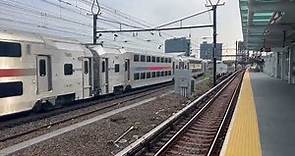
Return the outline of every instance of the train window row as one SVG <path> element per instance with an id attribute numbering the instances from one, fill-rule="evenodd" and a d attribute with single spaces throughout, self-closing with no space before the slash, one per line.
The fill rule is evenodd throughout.
<path id="1" fill-rule="evenodd" d="M 172 61 L 172 59 L 171 58 L 161 57 L 150 56 L 140 55 L 134 55 L 134 62 L 150 62 L 165 63 L 171 63 Z"/>
<path id="2" fill-rule="evenodd" d="M 19 96 L 23 94 L 23 83 L 19 81 L 20 82 L 12 82 L 4 83 L 0 83 L 0 98 L 15 96 Z"/>
<path id="3" fill-rule="evenodd" d="M 18 43 L 4 42 L 0 41 L 0 57 L 21 57 L 21 47 L 20 43 Z"/>
<path id="4" fill-rule="evenodd" d="M 120 64 L 115 64 L 115 69 L 114 69 L 116 73 L 120 72 Z M 105 61 L 102 61 L 102 72 L 105 72 L 106 70 L 106 65 Z M 127 67 L 125 62 L 125 72 L 126 70 L 127 72 L 127 68 L 126 67 Z"/>
<path id="5" fill-rule="evenodd" d="M 145 79 L 155 78 L 158 77 L 171 76 L 172 74 L 172 72 L 170 71 L 160 71 L 156 72 L 151 72 L 135 73 L 134 76 L 134 80 Z"/>
<path id="6" fill-rule="evenodd" d="M 42 77 L 46 77 L 47 73 L 47 69 L 46 65 L 47 67 L 46 60 L 44 59 L 40 59 L 39 62 L 39 76 Z M 64 64 L 64 75 L 73 75 L 74 70 L 73 69 L 73 65 L 71 64 Z M 87 65 L 84 65 L 84 69 L 85 69 L 84 73 L 87 72 L 86 75 L 88 72 L 88 61 L 83 62 Z"/>
<path id="7" fill-rule="evenodd" d="M 73 65 L 71 64 L 64 64 L 64 75 L 72 75 L 73 73 Z"/>
<path id="8" fill-rule="evenodd" d="M 115 72 L 119 72 L 120 71 L 119 67 L 121 66 L 119 64 L 115 64 Z"/>

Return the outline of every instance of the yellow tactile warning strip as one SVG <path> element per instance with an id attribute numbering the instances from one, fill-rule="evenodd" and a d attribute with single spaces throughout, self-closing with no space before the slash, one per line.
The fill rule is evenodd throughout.
<path id="1" fill-rule="evenodd" d="M 247 71 L 244 76 L 240 94 L 236 108 L 234 113 L 233 118 L 230 124 L 229 130 L 226 137 L 221 153 L 221 155 L 226 156 L 261 156 L 262 154 L 258 125 L 258 123 L 255 105 L 252 89 L 250 77 L 250 73 Z"/>

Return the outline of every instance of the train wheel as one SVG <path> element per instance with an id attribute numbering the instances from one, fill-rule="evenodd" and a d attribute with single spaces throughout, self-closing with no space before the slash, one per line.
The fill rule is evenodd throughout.
<path id="1" fill-rule="evenodd" d="M 32 110 L 34 112 L 41 112 L 42 110 L 42 104 L 39 100 L 38 102 L 36 102 Z"/>
<path id="2" fill-rule="evenodd" d="M 124 92 L 128 92 L 133 88 L 129 85 L 127 85 L 125 88 Z"/>

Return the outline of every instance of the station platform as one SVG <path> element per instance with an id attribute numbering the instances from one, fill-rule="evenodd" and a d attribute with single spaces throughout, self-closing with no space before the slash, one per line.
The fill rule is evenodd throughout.
<path id="1" fill-rule="evenodd" d="M 233 116 L 221 153 L 224 156 L 262 156 L 294 155 L 295 151 L 295 112 L 295 86 L 290 85 L 286 82 L 272 78 L 263 73 L 246 72 L 244 77 L 242 86 L 236 109 Z"/>

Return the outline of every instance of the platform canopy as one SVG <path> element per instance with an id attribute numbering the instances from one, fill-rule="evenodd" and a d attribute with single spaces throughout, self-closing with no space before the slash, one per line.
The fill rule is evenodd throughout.
<path id="1" fill-rule="evenodd" d="M 262 48 L 269 50 L 272 48 L 282 47 L 285 45 L 289 45 L 293 42 L 295 42 L 295 0 L 240 0 L 240 7 L 242 26 L 243 35 L 246 46 L 248 50 L 258 51 Z"/>

